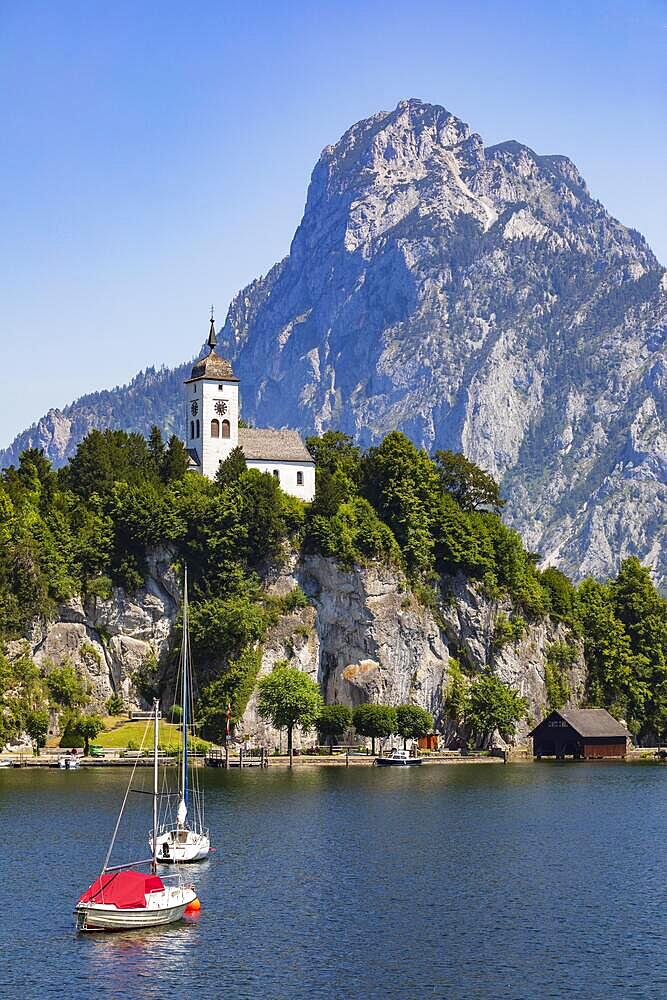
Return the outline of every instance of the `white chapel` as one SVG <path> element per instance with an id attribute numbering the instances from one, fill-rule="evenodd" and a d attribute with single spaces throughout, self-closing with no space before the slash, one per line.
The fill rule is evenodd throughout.
<path id="1" fill-rule="evenodd" d="M 297 431 L 248 428 L 239 427 L 239 379 L 234 375 L 231 364 L 216 353 L 217 338 L 212 316 L 208 340 L 209 354 L 194 363 L 190 377 L 185 382 L 186 422 L 186 444 L 190 460 L 190 469 L 213 479 L 220 463 L 226 459 L 234 448 L 241 446 L 248 466 L 273 475 L 285 492 L 307 502 L 313 501 L 315 491 L 315 467 L 313 459 Z"/>

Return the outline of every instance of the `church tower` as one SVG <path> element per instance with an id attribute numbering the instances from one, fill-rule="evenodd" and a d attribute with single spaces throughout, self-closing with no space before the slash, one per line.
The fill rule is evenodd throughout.
<path id="1" fill-rule="evenodd" d="M 190 378 L 185 381 L 186 429 L 186 444 L 191 460 L 191 468 L 211 479 L 215 477 L 219 465 L 239 443 L 238 425 L 239 421 L 239 381 L 234 374 L 230 363 L 216 353 L 217 338 L 212 313 L 208 341 L 209 353 L 193 365 Z"/>

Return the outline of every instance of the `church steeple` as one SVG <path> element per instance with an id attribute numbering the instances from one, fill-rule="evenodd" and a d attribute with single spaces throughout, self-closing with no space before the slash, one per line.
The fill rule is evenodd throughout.
<path id="1" fill-rule="evenodd" d="M 212 305 L 211 307 L 210 328 L 207 342 L 211 352 L 215 349 L 217 342 L 217 338 L 215 330 L 214 315 L 214 310 Z"/>

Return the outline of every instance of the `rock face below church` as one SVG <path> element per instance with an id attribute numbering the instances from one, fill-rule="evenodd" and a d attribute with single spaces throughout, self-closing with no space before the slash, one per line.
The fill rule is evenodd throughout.
<path id="1" fill-rule="evenodd" d="M 564 627 L 548 620 L 528 626 L 522 640 L 494 652 L 493 637 L 498 615 L 512 612 L 509 602 L 489 602 L 463 577 L 442 581 L 449 595 L 440 622 L 412 596 L 401 573 L 379 563 L 344 571 L 331 558 L 304 556 L 272 582 L 272 588 L 283 593 L 298 583 L 310 599 L 310 607 L 285 617 L 271 632 L 264 645 L 260 677 L 269 674 L 279 660 L 306 672 L 319 684 L 326 702 L 354 706 L 368 702 L 391 704 L 416 703 L 433 713 L 436 729 L 449 741 L 460 735 L 446 716 L 445 700 L 452 666 L 452 648 L 470 676 L 489 668 L 528 700 L 529 716 L 518 728 L 519 739 L 529 731 L 533 721 L 541 718 L 548 703 L 545 669 L 547 652 L 552 643 L 572 641 Z M 237 732 L 272 748 L 280 745 L 280 734 L 257 715 L 257 693 L 253 693 Z M 579 705 L 585 692 L 585 667 L 580 649 L 567 676 L 573 706 Z M 317 742 L 316 733 L 296 734 L 295 746 Z"/>
<path id="2" fill-rule="evenodd" d="M 573 163 L 563 156 L 543 156 L 514 141 L 491 147 L 446 109 L 412 100 L 358 123 L 321 155 L 313 173 L 303 217 L 287 258 L 239 293 L 232 303 L 218 344 L 244 383 L 244 417 L 257 425 L 295 427 L 305 433 L 338 427 L 367 445 L 397 427 L 424 447 L 460 450 L 501 479 L 509 517 L 530 547 L 574 576 L 611 573 L 626 555 L 638 554 L 664 586 L 667 576 L 664 509 L 667 502 L 667 432 L 665 428 L 667 298 L 665 273 L 641 236 L 612 218 L 591 195 Z M 146 432 L 159 415 L 170 430 L 176 425 L 180 393 L 168 394 L 169 373 L 148 373 L 126 389 L 89 398 L 50 416 L 17 440 L 0 461 L 14 460 L 21 447 L 38 442 L 62 462 L 89 426 L 128 426 Z"/>
<path id="3" fill-rule="evenodd" d="M 367 702 L 420 704 L 434 715 L 437 730 L 450 740 L 460 735 L 446 716 L 445 701 L 454 654 L 470 676 L 489 668 L 528 700 L 530 717 L 517 730 L 520 739 L 541 716 L 548 702 L 545 671 L 547 649 L 555 642 L 572 641 L 562 626 L 548 620 L 528 626 L 521 642 L 493 650 L 493 637 L 498 615 L 512 613 L 507 601 L 488 601 L 463 576 L 442 581 L 449 596 L 439 621 L 414 599 L 401 573 L 379 563 L 344 571 L 332 559 L 311 555 L 293 558 L 290 564 L 265 580 L 271 592 L 284 593 L 299 584 L 310 599 L 309 606 L 283 617 L 263 642 L 260 677 L 270 672 L 279 660 L 304 671 L 318 682 L 326 703 L 338 702 L 352 706 Z M 173 681 L 173 630 L 180 608 L 178 583 L 167 551 L 151 552 L 145 585 L 134 596 L 117 587 L 109 600 L 86 603 L 75 600 L 62 607 L 57 618 L 36 629 L 28 642 L 9 643 L 9 656 L 28 652 L 38 664 L 70 662 L 81 671 L 91 693 L 87 710 L 102 713 L 111 694 L 121 694 L 126 708 L 147 707 L 136 688 L 136 676 L 149 666 L 166 692 Z M 258 716 L 256 688 L 235 733 L 272 748 L 281 745 L 281 735 Z M 570 708 L 582 703 L 586 671 L 580 649 L 567 677 L 571 693 Z M 210 678 L 225 668 L 225 663 L 197 663 L 198 672 Z M 317 741 L 316 733 L 297 734 L 294 746 Z"/>

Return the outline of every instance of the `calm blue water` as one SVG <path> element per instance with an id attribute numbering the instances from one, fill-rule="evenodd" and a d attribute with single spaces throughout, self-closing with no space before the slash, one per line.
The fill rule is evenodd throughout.
<path id="1" fill-rule="evenodd" d="M 2 859 L 0 942 L 0 997 L 129 998 L 383 998 L 414 1000 L 425 998 L 667 998 L 667 895 L 665 869 L 667 766 L 582 765 L 457 766 L 399 770 L 363 768 L 284 771 L 206 772 L 208 818 L 219 853 L 195 870 L 203 908 L 198 921 L 143 933 L 76 936 L 71 911 L 78 896 L 99 871 L 128 775 L 126 771 L 0 771 L 0 820 Z M 135 856 L 144 857 L 148 797 L 134 796 L 127 825 Z"/>

